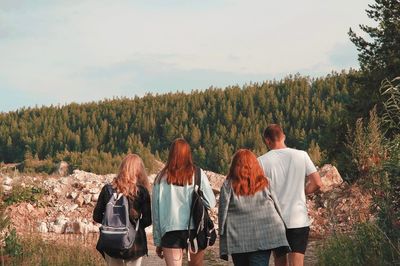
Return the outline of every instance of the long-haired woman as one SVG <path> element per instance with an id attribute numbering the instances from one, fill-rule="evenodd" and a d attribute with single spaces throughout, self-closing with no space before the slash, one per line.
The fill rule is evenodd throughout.
<path id="1" fill-rule="evenodd" d="M 275 255 L 280 256 L 286 254 L 289 245 L 286 239 L 285 226 L 280 214 L 279 208 L 272 193 L 268 189 L 269 184 L 267 179 L 264 175 L 255 155 L 250 151 L 246 149 L 240 149 L 233 157 L 229 172 L 225 181 L 221 188 L 220 194 L 219 213 L 220 254 L 223 259 L 227 260 L 230 254 L 235 265 L 245 266 L 248 265 L 268 265 L 271 251 L 275 249 Z"/>
<path id="2" fill-rule="evenodd" d="M 194 187 L 194 179 L 195 167 L 192 160 L 191 150 L 189 145 L 184 139 L 180 138 L 174 141 L 171 145 L 168 159 L 166 164 L 157 177 L 154 183 L 152 195 L 153 213 L 153 236 L 157 254 L 161 258 L 165 258 L 167 266 L 174 265 L 182 265 L 183 250 L 187 248 L 188 228 L 192 195 Z M 204 196 L 206 207 L 213 208 L 216 203 L 215 197 L 207 177 L 201 169 L 201 186 Z M 195 254 L 190 254 L 191 260 L 188 265 L 203 265 L 204 249 Z"/>
<path id="3" fill-rule="evenodd" d="M 122 265 L 137 266 L 141 265 L 142 257 L 148 253 L 147 242 L 145 228 L 151 225 L 151 207 L 149 191 L 149 182 L 142 159 L 137 154 L 128 154 L 123 160 L 120 166 L 118 174 L 111 184 L 105 185 L 102 189 L 99 196 L 98 201 L 94 210 L 93 217 L 94 221 L 101 223 L 103 219 L 104 213 L 108 202 L 112 196 L 106 186 L 112 186 L 113 190 L 127 197 L 129 205 L 129 219 L 132 224 L 136 224 L 139 220 L 139 226 L 133 246 L 123 258 L 118 253 L 112 254 L 105 253 L 98 245 L 97 248 L 105 258 L 108 265 Z"/>

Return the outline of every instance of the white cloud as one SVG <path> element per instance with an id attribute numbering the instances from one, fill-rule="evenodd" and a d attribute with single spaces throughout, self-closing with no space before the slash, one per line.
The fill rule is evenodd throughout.
<path id="1" fill-rule="evenodd" d="M 83 101 L 118 95 L 142 94 L 143 90 L 156 92 L 165 87 L 154 81 L 158 79 L 170 84 L 171 91 L 186 86 L 188 90 L 204 85 L 208 79 L 216 85 L 225 85 L 227 77 L 242 81 L 248 78 L 276 77 L 305 70 L 310 72 L 305 74 L 322 73 L 351 65 L 351 61 L 345 61 L 351 54 L 342 53 L 340 60 L 332 60 L 332 53 L 349 40 L 346 33 L 350 26 L 355 27 L 360 23 L 368 23 L 364 10 L 367 6 L 364 0 L 350 1 L 326 1 L 308 0 L 284 2 L 259 0 L 241 1 L 218 0 L 212 1 L 169 1 L 151 0 L 145 2 L 123 1 L 77 1 L 46 1 L 24 2 L 6 1 L 0 7 L 0 91 L 11 88 L 20 92 L 35 95 L 45 95 L 56 102 Z M 166 78 L 167 72 L 171 77 L 171 81 Z M 183 79 L 187 82 L 180 83 L 178 79 Z M 191 78 L 184 78 L 189 73 Z"/>

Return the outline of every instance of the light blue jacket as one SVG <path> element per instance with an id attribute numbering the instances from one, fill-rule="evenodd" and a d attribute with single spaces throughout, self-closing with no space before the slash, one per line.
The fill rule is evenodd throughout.
<path id="1" fill-rule="evenodd" d="M 152 206 L 153 234 L 154 244 L 157 246 L 161 246 L 161 238 L 166 232 L 180 230 L 187 230 L 189 220 L 193 189 L 194 189 L 194 174 L 192 185 L 178 186 L 168 184 L 164 175 L 158 183 L 157 178 L 154 184 L 152 194 Z M 207 208 L 214 208 L 216 204 L 216 200 L 208 179 L 203 170 L 201 170 L 201 189 L 204 195 L 204 203 Z M 193 221 L 191 223 L 193 226 Z"/>

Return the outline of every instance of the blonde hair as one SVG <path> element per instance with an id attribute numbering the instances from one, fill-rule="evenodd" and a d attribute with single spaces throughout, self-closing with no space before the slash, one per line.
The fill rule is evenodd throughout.
<path id="1" fill-rule="evenodd" d="M 126 196 L 136 197 L 138 190 L 137 186 L 140 185 L 144 187 L 149 191 L 149 183 L 147 175 L 145 169 L 143 161 L 137 154 L 128 154 L 123 160 L 120 165 L 119 172 L 117 176 L 112 183 L 113 187 L 120 193 Z"/>

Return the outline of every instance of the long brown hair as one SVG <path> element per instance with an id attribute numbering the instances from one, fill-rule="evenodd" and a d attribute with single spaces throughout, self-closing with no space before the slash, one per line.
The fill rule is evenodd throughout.
<path id="1" fill-rule="evenodd" d="M 145 169 L 143 161 L 137 154 L 128 154 L 123 160 L 120 165 L 119 172 L 117 176 L 112 183 L 113 187 L 120 193 L 126 196 L 136 197 L 138 190 L 137 186 L 140 185 L 145 187 L 148 191 L 150 187 L 147 175 Z"/>
<path id="2" fill-rule="evenodd" d="M 250 150 L 244 149 L 239 149 L 235 154 L 233 158 L 227 178 L 228 179 L 232 180 L 232 187 L 236 195 L 240 196 L 244 196 L 253 195 L 257 192 L 262 190 L 268 186 L 268 181 L 263 172 L 256 157 Z"/>
<path id="3" fill-rule="evenodd" d="M 183 138 L 179 138 L 173 141 L 171 145 L 167 162 L 165 166 L 161 171 L 158 178 L 162 178 L 165 174 L 167 177 L 166 179 L 168 184 L 183 186 L 187 184 L 192 184 L 192 178 L 194 171 L 194 167 L 192 159 L 191 149 L 189 144 Z"/>

